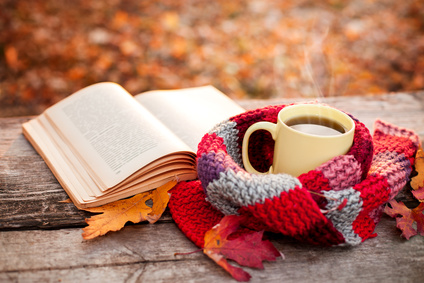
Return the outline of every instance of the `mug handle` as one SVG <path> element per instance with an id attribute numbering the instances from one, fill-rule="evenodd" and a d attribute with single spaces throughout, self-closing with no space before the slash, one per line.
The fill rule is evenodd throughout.
<path id="1" fill-rule="evenodd" d="M 261 174 L 265 174 L 272 173 L 273 169 L 271 165 L 268 171 L 263 173 L 256 170 L 251 164 L 248 155 L 248 147 L 249 143 L 250 135 L 257 130 L 265 130 L 271 133 L 273 139 L 275 140 L 276 136 L 277 124 L 276 124 L 269 122 L 258 122 L 254 124 L 253 124 L 249 127 L 245 133 L 243 140 L 242 147 L 242 156 L 243 164 L 246 170 L 250 173 Z"/>

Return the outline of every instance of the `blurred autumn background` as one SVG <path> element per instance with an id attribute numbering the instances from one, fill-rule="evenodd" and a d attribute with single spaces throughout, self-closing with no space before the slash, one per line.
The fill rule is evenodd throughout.
<path id="1" fill-rule="evenodd" d="M 424 0 L 352 0 L 288 0 L 282 1 L 260 0 L 189 0 L 185 1 L 163 0 L 155 1 L 115 0 L 107 1 L 85 0 L 1 0 L 0 5 L 0 117 L 38 114 L 48 106 L 84 87 L 100 81 L 118 82 L 132 94 L 155 89 L 172 89 L 211 84 L 234 99 L 365 95 L 424 89 Z"/>

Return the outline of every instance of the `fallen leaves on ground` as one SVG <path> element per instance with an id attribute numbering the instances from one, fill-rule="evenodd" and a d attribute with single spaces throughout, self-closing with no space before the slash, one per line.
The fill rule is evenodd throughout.
<path id="1" fill-rule="evenodd" d="M 166 208 L 169 198 L 168 191 L 176 185 L 177 181 L 172 181 L 154 190 L 138 194 L 131 198 L 117 201 L 99 207 L 83 209 L 94 213 L 102 213 L 85 220 L 89 226 L 83 228 L 82 239 L 92 239 L 105 234 L 110 231 L 119 231 L 129 221 L 134 223 L 138 223 L 146 220 L 152 223 L 156 222 L 160 217 Z M 145 203 L 149 200 L 153 200 L 152 208 Z"/>
<path id="2" fill-rule="evenodd" d="M 395 0 L 376 1 L 364 0 L 333 0 L 315 1 L 311 0 L 259 1 L 221 0 L 159 1 L 107 1 L 85 0 L 64 1 L 46 0 L 2 0 L 0 4 L 0 116 L 38 114 L 48 106 L 85 86 L 101 81 L 112 81 L 120 84 L 133 94 L 152 89 L 171 89 L 212 84 L 233 98 L 305 97 L 312 98 L 319 96 L 358 95 L 424 89 L 424 0 L 399 1 Z"/>
<path id="3" fill-rule="evenodd" d="M 231 274 L 232 277 L 239 281 L 247 281 L 251 278 L 250 274 L 245 271 L 241 268 L 231 265 L 226 259 L 234 260 L 240 265 L 255 268 L 263 269 L 262 260 L 274 261 L 278 257 L 282 255 L 280 253 L 269 240 L 262 241 L 263 231 L 242 234 L 238 237 L 234 239 L 229 239 L 230 235 L 237 231 L 240 226 L 240 217 L 234 215 L 230 216 L 226 216 L 214 227 L 205 234 L 205 244 L 203 252 L 209 257 Z"/>
<path id="4" fill-rule="evenodd" d="M 421 202 L 416 208 L 410 209 L 405 206 L 403 202 L 398 202 L 395 200 L 389 201 L 390 207 L 386 205 L 384 212 L 390 216 L 396 218 L 397 227 L 402 231 L 402 236 L 409 240 L 413 236 L 418 234 L 424 236 L 424 216 L 423 212 L 424 208 L 424 203 Z"/>

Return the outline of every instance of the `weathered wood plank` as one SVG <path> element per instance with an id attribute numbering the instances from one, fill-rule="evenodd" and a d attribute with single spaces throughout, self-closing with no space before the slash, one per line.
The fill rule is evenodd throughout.
<path id="1" fill-rule="evenodd" d="M 32 117 L 17 117 L 15 118 L 0 118 L 0 157 L 4 156 L 3 155 L 10 147 L 16 140 L 21 133 L 22 132 L 21 128 L 21 124 L 29 120 Z"/>
<path id="2" fill-rule="evenodd" d="M 84 215 L 89 215 L 76 209 L 74 205 L 59 202 L 68 199 L 67 195 L 55 178 L 41 157 L 37 155 L 30 156 L 2 157 L 0 164 L 0 229 L 12 229 L 25 227 L 26 229 L 39 228 L 62 227 L 68 227 L 74 225 L 82 225 L 84 220 Z"/>
<path id="3" fill-rule="evenodd" d="M 84 219 L 93 214 L 79 210 L 72 204 L 59 202 L 69 198 L 43 160 L 25 138 L 22 133 L 21 124 L 29 119 L 27 118 L 0 118 L 0 127 L 1 131 L 0 142 L 0 154 L 1 152 L 0 162 L 0 230 L 25 229 L 35 229 L 39 228 L 46 229 L 77 226 L 77 228 L 86 224 Z M 161 221 L 170 221 L 172 216 L 167 212 L 162 216 Z"/>
<path id="4" fill-rule="evenodd" d="M 30 118 L 0 118 L 0 229 L 9 230 L 0 232 L 0 281 L 39 282 L 61 281 L 66 282 L 82 281 L 87 282 L 143 282 L 147 281 L 170 282 L 234 282 L 228 274 L 201 253 L 175 257 L 174 252 L 188 252 L 197 249 L 176 227 L 168 212 L 162 222 L 152 225 L 143 224 L 127 226 L 123 230 L 89 241 L 82 240 L 81 229 L 62 229 L 66 227 L 81 227 L 89 214 L 78 210 L 71 204 L 58 203 L 67 196 L 43 161 L 21 134 L 21 123 Z M 307 245 L 279 235 L 268 235 L 274 243 L 285 255 L 287 259 L 265 264 L 265 271 L 247 269 L 253 277 L 252 282 L 326 282 L 331 281 L 354 282 L 379 282 L 389 280 L 396 282 L 421 282 L 424 275 L 424 237 L 417 236 L 408 241 L 400 238 L 400 232 L 395 226 L 395 220 L 384 215 L 376 230 L 379 236 L 353 248 L 326 248 Z M 326 98 L 324 102 L 351 113 L 370 128 L 377 117 L 400 126 L 414 129 L 424 141 L 424 91 L 419 93 L 364 97 L 344 97 Z M 239 101 L 245 108 L 250 109 L 272 104 L 286 104 L 295 100 L 275 99 L 264 101 Z M 45 228 L 56 230 L 38 230 Z"/>
<path id="5" fill-rule="evenodd" d="M 76 209 L 72 204 L 58 203 L 68 197 L 42 159 L 23 136 L 21 132 L 21 124 L 31 117 L 20 117 L 18 118 L 0 118 L 0 230 L 73 227 L 85 225 L 84 219 L 91 214 Z M 370 130 L 377 117 L 401 126 L 416 130 L 423 142 L 424 138 L 424 91 L 416 93 L 399 93 L 390 95 L 351 97 L 334 97 L 326 98 L 322 101 L 352 114 L 363 122 Z M 286 104 L 300 100 L 298 99 L 272 99 L 270 100 L 243 100 L 237 102 L 247 109 L 251 109 L 273 104 Z M 171 216 L 167 212 L 160 221 L 171 221 Z M 400 195 L 401 200 L 409 200 Z"/>
<path id="6" fill-rule="evenodd" d="M 137 282 L 230 282 L 237 282 L 228 278 L 223 270 L 217 270 L 212 261 L 186 260 L 188 261 L 182 261 L 143 263 L 138 263 L 116 266 L 82 267 L 69 269 L 33 271 L 25 271 L 0 273 L 0 281 L 5 282 L 84 282 L 88 283 L 93 282 L 124 282 L 128 283 Z"/>
<path id="7" fill-rule="evenodd" d="M 174 257 L 174 252 L 188 252 L 197 249 L 184 236 L 172 222 L 162 224 L 130 226 L 121 231 L 108 234 L 98 239 L 87 241 L 82 240 L 79 229 L 65 229 L 49 231 L 20 231 L 0 232 L 0 280 L 33 281 L 76 281 L 80 279 L 86 282 L 141 282 L 149 281 L 174 282 L 206 281 L 221 282 L 232 281 L 229 275 L 201 253 Z M 326 282 L 330 281 L 351 282 L 379 282 L 389 279 L 394 282 L 420 282 L 424 275 L 424 238 L 417 236 L 408 241 L 401 239 L 393 219 L 384 217 L 377 227 L 378 237 L 366 241 L 358 247 L 350 248 L 339 247 L 328 248 L 306 245 L 278 235 L 270 235 L 270 239 L 285 256 L 285 260 L 279 259 L 275 262 L 265 262 L 265 270 L 246 269 L 253 277 L 251 282 Z"/>
<path id="8" fill-rule="evenodd" d="M 64 203 L 60 202 L 69 198 L 65 192 L 40 156 L 35 153 L 31 156 L 5 156 L 1 158 L 0 163 L 0 230 L 27 229 L 48 229 L 66 227 L 80 227 L 86 225 L 85 218 L 90 217 L 91 213 L 77 209 L 72 203 Z M 167 210 L 159 221 L 171 221 L 171 216 Z"/>

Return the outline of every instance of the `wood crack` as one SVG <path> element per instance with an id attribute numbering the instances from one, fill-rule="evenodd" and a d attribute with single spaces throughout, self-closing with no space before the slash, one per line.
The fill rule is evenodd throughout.
<path id="1" fill-rule="evenodd" d="M 192 261 L 196 263 L 197 259 L 186 258 L 182 259 L 175 258 L 175 260 L 143 260 L 125 263 L 101 264 L 87 264 L 81 265 L 69 266 L 50 268 L 49 267 L 43 268 L 31 268 L 13 269 L 5 271 L 0 271 L 0 274 L 5 274 L 17 272 L 21 273 L 26 272 L 52 271 L 56 271 L 74 269 L 72 270 L 79 269 L 95 268 L 114 267 L 126 266 L 137 265 L 144 265 L 161 263 L 176 262 L 187 262 Z M 138 274 L 141 275 L 142 273 Z"/>

